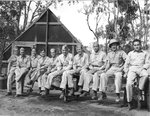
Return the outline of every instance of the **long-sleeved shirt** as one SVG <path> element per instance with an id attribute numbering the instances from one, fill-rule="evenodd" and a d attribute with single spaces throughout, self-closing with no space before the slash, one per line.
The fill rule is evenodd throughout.
<path id="1" fill-rule="evenodd" d="M 26 55 L 23 57 L 20 55 L 21 56 L 17 57 L 17 67 L 22 68 L 30 68 L 30 57 Z"/>
<path id="2" fill-rule="evenodd" d="M 84 53 L 82 55 L 76 54 L 78 55 L 75 55 L 73 62 L 73 69 L 82 68 L 80 69 L 84 68 L 87 68 L 89 63 L 89 58 L 88 54 Z"/>
<path id="3" fill-rule="evenodd" d="M 129 67 L 134 66 L 141 68 L 143 68 L 148 69 L 150 65 L 150 58 L 147 52 L 141 50 L 140 52 L 133 51 L 129 52 L 129 53 L 125 62 L 124 68 L 125 72 L 127 72 L 129 68 Z"/>
<path id="4" fill-rule="evenodd" d="M 37 68 L 38 64 L 38 60 L 40 59 L 36 56 L 35 57 L 33 56 L 30 57 L 31 63 L 31 67 L 33 68 Z"/>
<path id="5" fill-rule="evenodd" d="M 38 61 L 38 66 L 36 67 L 41 68 L 41 67 L 44 68 L 48 68 L 48 67 L 50 63 L 50 58 L 46 56 L 44 57 L 40 57 Z"/>
<path id="6" fill-rule="evenodd" d="M 126 60 L 127 55 L 124 51 L 120 50 L 119 50 L 115 52 L 112 52 L 114 51 L 109 52 L 106 59 L 107 59 L 107 62 L 109 66 L 120 67 L 122 67 L 124 64 L 125 59 Z"/>
<path id="7" fill-rule="evenodd" d="M 71 69 L 73 64 L 73 55 L 70 53 L 68 53 L 67 56 L 65 56 L 62 54 L 58 56 L 58 68 L 56 69 L 61 70 L 62 69 L 67 70 Z"/>
<path id="8" fill-rule="evenodd" d="M 11 56 L 8 60 L 9 64 L 10 62 L 10 67 L 16 67 L 17 65 L 17 57 L 19 56 L 15 55 L 11 55 Z"/>
<path id="9" fill-rule="evenodd" d="M 106 53 L 102 51 L 100 51 L 96 53 L 94 51 L 90 56 L 90 65 L 94 67 L 100 67 L 104 65 L 106 58 Z"/>
<path id="10" fill-rule="evenodd" d="M 57 70 L 58 61 L 58 57 L 57 56 L 55 57 L 51 57 L 50 60 L 48 68 L 48 71 L 54 70 L 52 71 Z"/>

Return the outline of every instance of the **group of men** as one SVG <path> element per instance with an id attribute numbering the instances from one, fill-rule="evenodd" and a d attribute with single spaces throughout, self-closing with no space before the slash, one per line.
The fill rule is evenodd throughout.
<path id="1" fill-rule="evenodd" d="M 42 96 L 47 96 L 52 86 L 52 84 L 55 78 L 60 78 L 60 83 L 59 87 L 61 88 L 62 92 L 59 98 L 63 98 L 65 94 L 66 85 L 68 85 L 69 91 L 70 89 L 68 96 L 77 95 L 81 97 L 86 96 L 92 89 L 92 99 L 97 99 L 101 101 L 107 98 L 106 94 L 109 77 L 113 76 L 116 78 L 114 79 L 116 98 L 116 102 L 120 102 L 120 89 L 121 91 L 122 77 L 126 77 L 127 82 L 126 84 L 127 98 L 129 109 L 132 109 L 132 99 L 133 95 L 132 86 L 138 76 L 139 82 L 140 98 L 142 101 L 142 91 L 144 88 L 145 83 L 148 77 L 148 70 L 150 66 L 150 58 L 147 52 L 143 51 L 142 48 L 141 41 L 137 39 L 133 40 L 133 44 L 134 50 L 127 55 L 124 51 L 119 49 L 119 43 L 116 39 L 112 39 L 109 44 L 110 51 L 107 55 L 104 51 L 102 51 L 98 43 L 96 42 L 93 43 L 93 51 L 90 55 L 84 52 L 83 48 L 81 44 L 77 45 L 76 48 L 77 53 L 74 57 L 69 51 L 67 45 L 62 46 L 62 53 L 58 57 L 54 48 L 50 49 L 51 57 L 46 56 L 45 50 L 43 48 L 40 52 L 40 56 L 36 54 L 36 50 L 34 47 L 31 52 L 31 56 L 25 55 L 25 49 L 20 47 L 20 54 L 18 57 L 18 50 L 16 47 L 14 50 L 14 55 L 12 55 L 8 61 L 9 62 L 8 67 L 7 95 L 11 95 L 12 93 L 11 81 L 15 73 L 16 87 L 16 97 L 21 96 L 23 93 L 24 80 L 29 79 L 25 85 L 31 85 L 32 88 L 34 84 L 38 80 L 39 91 Z M 74 93 L 74 84 L 73 79 L 74 75 L 79 77 L 78 86 L 78 91 Z"/>

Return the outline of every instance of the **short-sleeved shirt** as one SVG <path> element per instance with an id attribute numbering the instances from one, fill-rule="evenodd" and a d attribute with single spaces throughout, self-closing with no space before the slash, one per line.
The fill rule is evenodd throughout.
<path id="1" fill-rule="evenodd" d="M 79 54 L 75 55 L 73 62 L 73 66 L 76 67 L 81 67 L 81 68 L 85 66 L 88 66 L 89 61 L 89 57 L 88 54 L 84 53 L 80 56 Z"/>
<path id="2" fill-rule="evenodd" d="M 123 65 L 125 61 L 127 56 L 125 52 L 123 50 L 119 50 L 115 52 L 112 51 L 108 53 L 107 58 L 106 58 L 108 62 L 109 62 L 111 66 L 118 67 L 124 66 Z"/>
<path id="3" fill-rule="evenodd" d="M 22 68 L 29 68 L 30 66 L 30 57 L 26 55 L 23 57 L 20 55 L 21 56 L 17 57 L 17 66 L 21 67 Z"/>
<path id="4" fill-rule="evenodd" d="M 62 54 L 58 56 L 58 68 L 62 68 L 63 69 L 69 67 L 67 66 L 72 66 L 73 64 L 73 55 L 70 53 L 68 53 L 67 56 L 65 56 Z"/>
<path id="5" fill-rule="evenodd" d="M 11 63 L 11 67 L 16 67 L 17 65 L 17 57 L 19 56 L 15 55 L 11 55 L 11 56 L 8 60 L 9 63 Z"/>
<path id="6" fill-rule="evenodd" d="M 105 63 L 106 59 L 106 53 L 102 51 L 98 51 L 97 53 L 93 52 L 90 56 L 90 63 L 91 65 L 100 67 Z"/>

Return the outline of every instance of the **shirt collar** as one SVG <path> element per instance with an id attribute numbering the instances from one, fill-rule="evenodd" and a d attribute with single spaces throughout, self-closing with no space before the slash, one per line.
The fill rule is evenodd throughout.
<path id="1" fill-rule="evenodd" d="M 135 52 L 139 53 L 144 52 L 143 50 L 137 51 L 134 50 L 133 52 Z"/>

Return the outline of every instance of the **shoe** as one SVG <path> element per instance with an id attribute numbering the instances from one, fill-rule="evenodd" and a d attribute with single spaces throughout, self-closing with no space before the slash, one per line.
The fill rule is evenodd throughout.
<path id="1" fill-rule="evenodd" d="M 73 88 L 72 88 L 69 93 L 68 96 L 72 96 L 74 93 L 74 92 Z"/>
<path id="2" fill-rule="evenodd" d="M 105 93 L 101 93 L 103 94 L 99 96 L 101 97 L 98 98 L 98 101 L 102 101 L 106 99 L 107 99 L 107 97 Z"/>
<path id="3" fill-rule="evenodd" d="M 79 96 L 82 97 L 86 96 L 88 92 L 84 91 L 86 92 L 82 92 L 84 93 Z"/>
<path id="4" fill-rule="evenodd" d="M 92 94 L 92 98 L 94 101 L 97 97 L 97 92 L 96 91 L 92 91 L 93 95 Z"/>
<path id="5" fill-rule="evenodd" d="M 117 97 L 115 101 L 117 103 L 121 102 L 120 101 L 120 97 Z"/>
<path id="6" fill-rule="evenodd" d="M 7 92 L 6 96 L 11 96 L 12 94 L 12 92 Z"/>
<path id="7" fill-rule="evenodd" d="M 142 95 L 139 95 L 138 98 L 139 101 L 144 101 Z"/>
<path id="8" fill-rule="evenodd" d="M 16 94 L 15 97 L 21 97 L 23 95 L 21 94 Z"/>
<path id="9" fill-rule="evenodd" d="M 80 87 L 78 91 L 73 94 L 77 95 L 81 95 L 82 91 L 82 88 Z"/>
<path id="10" fill-rule="evenodd" d="M 34 89 L 31 88 L 27 89 L 27 95 L 29 95 L 33 90 Z"/>
<path id="11" fill-rule="evenodd" d="M 59 98 L 62 99 L 64 98 L 64 90 L 62 90 L 62 92 Z"/>
<path id="12" fill-rule="evenodd" d="M 131 102 L 129 102 L 128 105 L 128 110 L 130 110 L 134 109 L 134 108 Z"/>

